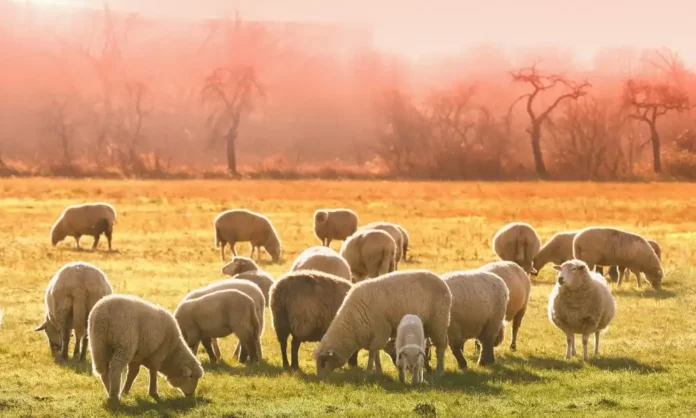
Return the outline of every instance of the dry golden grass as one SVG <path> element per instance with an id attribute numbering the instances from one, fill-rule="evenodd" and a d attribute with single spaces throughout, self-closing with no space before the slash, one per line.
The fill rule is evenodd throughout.
<path id="1" fill-rule="evenodd" d="M 494 183 L 267 181 L 139 181 L 0 179 L 0 311 L 5 311 L 0 336 L 0 416 L 88 416 L 112 414 L 160 416 L 401 416 L 437 412 L 438 416 L 542 415 L 607 416 L 692 416 L 696 408 L 693 383 L 696 378 L 696 289 L 693 279 L 696 256 L 696 184 Z M 401 269 L 422 268 L 443 272 L 476 267 L 494 259 L 489 240 L 500 226 L 517 219 L 531 223 L 545 240 L 556 231 L 596 224 L 619 226 L 658 240 L 663 247 L 666 276 L 662 293 L 636 288 L 635 280 L 615 291 L 619 312 L 603 341 L 601 357 L 586 364 L 578 360 L 564 361 L 565 338 L 546 318 L 546 306 L 553 279 L 548 266 L 534 283 L 531 306 L 523 323 L 516 354 L 504 346 L 497 350 L 499 363 L 486 371 L 474 366 L 465 373 L 456 372 L 453 357 L 448 354 L 448 373 L 441 379 L 430 379 L 420 391 L 402 388 L 395 379 L 395 371 L 385 360 L 387 376 L 379 379 L 354 371 L 336 372 L 327 384 L 315 381 L 311 354 L 314 344 L 305 344 L 299 353 L 304 374 L 290 375 L 281 371 L 278 347 L 269 320 L 263 342 L 267 363 L 253 369 L 232 362 L 212 367 L 200 353 L 206 372 L 195 400 L 184 399 L 161 378 L 159 387 L 165 401 L 158 405 L 148 398 L 146 373 L 141 373 L 132 392 L 115 412 L 107 409 L 103 387 L 86 365 L 54 363 L 42 334 L 30 332 L 43 318 L 43 293 L 50 276 L 67 261 L 85 260 L 104 269 L 117 292 L 135 294 L 173 310 L 187 291 L 221 278 L 219 254 L 213 245 L 212 220 L 217 213 L 228 208 L 246 208 L 268 214 L 280 234 L 284 248 L 282 265 L 263 264 L 276 277 L 286 271 L 297 253 L 318 242 L 312 231 L 312 212 L 319 207 L 349 207 L 359 212 L 362 223 L 385 219 L 403 224 L 411 234 L 413 259 Z M 114 234 L 115 252 L 75 252 L 69 240 L 51 248 L 47 233 L 65 205 L 94 200 L 108 201 L 117 207 L 118 219 Z M 234 337 L 222 340 L 223 355 L 230 360 Z M 248 245 L 240 244 L 241 253 L 248 253 Z M 472 358 L 472 343 L 466 353 Z"/>

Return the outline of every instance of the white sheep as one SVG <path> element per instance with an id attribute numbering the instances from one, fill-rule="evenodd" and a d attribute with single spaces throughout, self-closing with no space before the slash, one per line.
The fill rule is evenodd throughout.
<path id="1" fill-rule="evenodd" d="M 411 383 L 413 385 L 423 384 L 423 373 L 425 358 L 425 338 L 423 324 L 419 317 L 415 315 L 407 314 L 401 320 L 398 326 L 395 340 L 396 358 L 396 362 L 399 372 L 399 380 L 402 384 L 405 383 L 405 374 L 407 369 L 410 373 L 412 378 Z"/>
<path id="2" fill-rule="evenodd" d="M 357 229 L 359 220 L 357 214 L 351 210 L 347 209 L 319 209 L 314 214 L 314 230 L 316 235 L 321 241 L 323 246 L 330 246 L 332 240 L 344 240 L 354 233 Z"/>
<path id="3" fill-rule="evenodd" d="M 234 333 L 239 339 L 240 343 L 248 355 L 251 363 L 258 363 L 262 357 L 262 352 L 260 340 L 263 329 L 257 313 L 257 305 L 251 297 L 238 290 L 219 290 L 199 297 L 185 300 L 177 308 L 174 313 L 184 339 L 193 352 L 197 352 L 198 344 L 202 342 L 204 347 L 210 358 L 211 363 L 217 363 L 217 358 L 211 344 L 211 338 L 222 338 Z"/>
<path id="4" fill-rule="evenodd" d="M 518 332 L 527 309 L 531 292 L 531 282 L 529 277 L 520 266 L 513 262 L 507 261 L 498 261 L 483 266 L 481 270 L 492 273 L 500 277 L 505 283 L 508 289 L 509 295 L 509 300 L 505 315 L 505 322 L 512 322 L 512 339 L 510 347 L 512 351 L 517 349 L 517 340 Z"/>
<path id="5" fill-rule="evenodd" d="M 90 203 L 70 206 L 66 208 L 51 229 L 51 242 L 54 247 L 68 236 L 74 237 L 77 251 L 81 249 L 79 241 L 81 236 L 86 235 L 92 236 L 95 238 L 91 249 L 96 249 L 102 233 L 106 236 L 109 250 L 112 250 L 112 239 L 113 227 L 116 217 L 116 213 L 114 208 L 109 204 L 101 202 L 97 203 Z"/>
<path id="6" fill-rule="evenodd" d="M 647 281 L 658 291 L 661 287 L 661 283 L 664 275 L 661 263 L 655 251 L 645 239 L 639 235 L 627 232 L 616 228 L 606 227 L 591 227 L 578 232 L 573 242 L 574 257 L 585 262 L 592 269 L 596 266 L 620 266 L 628 268 L 638 279 L 638 284 L 640 288 L 640 272 L 645 273 Z"/>
<path id="7" fill-rule="evenodd" d="M 84 262 L 67 263 L 57 271 L 48 284 L 45 295 L 45 306 L 46 310 L 44 322 L 34 330 L 37 331 L 45 331 L 52 352 L 59 353 L 63 358 L 67 358 L 71 332 L 74 330 L 76 340 L 74 348 L 73 357 L 84 361 L 86 357 L 88 316 L 94 305 L 102 298 L 113 293 L 112 288 L 105 274 L 95 266 Z"/>
<path id="8" fill-rule="evenodd" d="M 214 220 L 215 234 L 215 243 L 220 249 L 221 259 L 225 261 L 225 248 L 226 244 L 230 244 L 231 249 L 233 256 L 236 256 L 235 244 L 238 242 L 250 242 L 251 246 L 250 258 L 253 258 L 254 250 L 257 250 L 257 256 L 260 260 L 260 247 L 264 247 L 275 263 L 280 262 L 281 244 L 276 231 L 268 218 L 260 214 L 245 210 L 229 210 L 219 214 Z"/>
<path id="9" fill-rule="evenodd" d="M 541 246 L 541 242 L 536 232 L 529 224 L 516 222 L 508 224 L 499 230 L 493 238 L 492 245 L 495 253 L 502 260 L 515 262 L 523 268 L 527 273 L 535 274 L 536 272 L 532 266 L 532 262 L 537 255 Z"/>
<path id="10" fill-rule="evenodd" d="M 620 286 L 622 279 L 628 279 L 628 269 L 623 266 L 611 266 L 608 272 L 609 276 L 612 281 L 617 281 Z M 647 239 L 648 244 L 652 247 L 656 254 L 659 260 L 662 262 L 662 251 L 660 246 L 657 242 L 653 240 Z M 636 276 L 638 283 L 640 283 L 640 277 Z"/>
<path id="11" fill-rule="evenodd" d="M 340 255 L 348 262 L 352 275 L 354 284 L 369 278 L 374 278 L 387 273 L 394 271 L 396 267 L 395 255 L 397 247 L 393 238 L 386 232 L 379 230 L 362 230 L 357 232 L 347 239 L 343 244 L 340 251 Z"/>
<path id="12" fill-rule="evenodd" d="M 259 286 L 265 299 L 266 306 L 268 306 L 269 298 L 269 291 L 274 282 L 273 276 L 259 267 L 251 258 L 239 256 L 236 256 L 222 268 L 222 274 L 228 275 L 232 279 L 243 280 L 247 280 L 252 282 Z"/>
<path id="13" fill-rule="evenodd" d="M 501 278 L 490 272 L 478 270 L 452 272 L 442 276 L 452 295 L 451 314 L 448 332 L 449 345 L 458 363 L 459 369 L 467 369 L 467 363 L 463 355 L 464 345 L 468 339 L 477 339 L 481 344 L 481 350 L 478 363 L 482 367 L 495 362 L 494 348 L 502 341 L 504 329 L 504 320 L 509 298 L 509 293 L 507 287 Z"/>
<path id="14" fill-rule="evenodd" d="M 150 370 L 149 395 L 159 401 L 157 386 L 157 375 L 159 371 L 166 376 L 169 383 L 180 390 L 187 396 L 193 396 L 199 380 L 204 373 L 200 363 L 185 343 L 176 320 L 166 309 L 133 296 L 123 295 L 110 295 L 101 299 L 94 307 L 89 316 L 89 341 L 94 374 L 100 377 L 111 401 L 119 401 L 121 394 L 127 395 L 142 365 Z M 129 371 L 121 393 L 121 373 L 127 366 Z"/>
<path id="15" fill-rule="evenodd" d="M 573 240 L 579 231 L 576 230 L 560 232 L 552 236 L 540 249 L 533 261 L 533 269 L 538 273 L 546 264 L 551 263 L 555 265 L 559 265 L 566 261 L 573 259 Z"/>
<path id="16" fill-rule="evenodd" d="M 316 270 L 340 277 L 350 281 L 352 280 L 352 275 L 350 267 L 346 260 L 334 250 L 329 247 L 318 246 L 305 249 L 296 259 L 291 266 L 290 271 L 307 270 Z"/>
<path id="17" fill-rule="evenodd" d="M 434 273 L 423 270 L 412 270 L 387 274 L 374 279 L 361 282 L 353 286 L 314 353 L 318 376 L 323 378 L 329 375 L 333 370 L 342 366 L 359 349 L 369 349 L 368 372 L 375 367 L 377 374 L 381 374 L 382 370 L 378 354 L 390 338 L 395 336 L 398 325 L 405 314 L 416 314 L 423 322 L 426 337 L 430 338 L 437 351 L 437 371 L 440 376 L 444 371 L 444 356 L 447 345 L 447 331 L 449 323 L 452 295 L 448 287 L 442 279 Z"/>
<path id="18" fill-rule="evenodd" d="M 404 243 L 404 237 L 400 227 L 396 224 L 385 222 L 374 222 L 363 226 L 358 229 L 358 232 L 372 230 L 379 230 L 383 231 L 387 233 L 392 237 L 394 241 L 396 246 L 395 257 L 395 265 L 394 269 L 398 269 L 398 263 L 401 262 Z"/>
<path id="19" fill-rule="evenodd" d="M 557 282 L 550 295 L 548 307 L 549 320 L 566 334 L 567 342 L 566 359 L 571 359 L 575 354 L 575 334 L 581 334 L 583 342 L 583 360 L 588 361 L 588 339 L 591 334 L 595 334 L 595 343 L 594 356 L 599 355 L 599 340 L 600 332 L 606 329 L 613 318 L 616 310 L 615 301 L 605 279 L 599 274 L 591 271 L 585 262 L 578 260 L 571 260 L 553 268 L 558 272 Z"/>

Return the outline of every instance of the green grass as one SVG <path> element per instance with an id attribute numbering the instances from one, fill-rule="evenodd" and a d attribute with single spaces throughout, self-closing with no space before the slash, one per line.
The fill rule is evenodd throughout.
<path id="1" fill-rule="evenodd" d="M 201 416 L 210 417 L 303 416 L 545 416 L 696 416 L 696 286 L 693 279 L 696 256 L 696 186 L 687 184 L 495 183 L 285 182 L 228 182 L 206 181 L 150 182 L 25 179 L 0 181 L 0 309 L 5 310 L 0 332 L 0 416 Z M 266 213 L 276 225 L 284 246 L 282 265 L 263 264 L 276 277 L 286 271 L 297 253 L 319 241 L 312 234 L 312 213 L 316 208 L 347 206 L 359 212 L 362 223 L 385 219 L 401 223 L 411 234 L 413 260 L 399 266 L 403 269 L 426 268 L 440 273 L 476 267 L 494 259 L 489 242 L 496 230 L 509 221 L 524 220 L 535 226 L 544 240 L 560 230 L 600 224 L 621 226 L 657 240 L 662 245 L 666 275 L 663 292 L 637 288 L 634 280 L 616 290 L 618 312 L 608 332 L 603 335 L 601 356 L 585 364 L 580 360 L 565 361 L 565 336 L 547 320 L 546 307 L 554 276 L 548 266 L 534 283 L 531 305 L 523 322 L 515 354 L 508 349 L 509 339 L 497 350 L 497 364 L 485 370 L 475 366 L 472 341 L 465 347 L 471 368 L 463 373 L 456 370 L 454 358 L 447 354 L 447 373 L 440 379 L 427 378 L 423 388 L 413 389 L 399 385 L 394 367 L 383 354 L 386 376 L 378 378 L 346 369 L 334 373 L 327 383 L 317 381 L 311 355 L 316 344 L 304 344 L 300 350 L 301 374 L 284 373 L 268 313 L 264 339 L 265 363 L 249 368 L 231 360 L 235 337 L 223 339 L 220 346 L 228 363 L 211 366 L 202 350 L 199 356 L 206 371 L 194 399 L 185 399 L 160 377 L 161 404 L 147 397 L 147 373 L 143 369 L 129 396 L 122 398 L 122 406 L 109 410 L 103 387 L 88 365 L 54 362 L 43 334 L 31 330 L 42 321 L 44 288 L 53 273 L 66 262 L 84 260 L 103 268 L 117 292 L 134 294 L 173 310 L 187 291 L 221 278 L 219 254 L 213 246 L 212 218 L 221 210 L 242 207 Z M 119 215 L 113 239 L 117 252 L 75 252 L 69 240 L 51 248 L 48 235 L 51 225 L 66 204 L 101 199 L 115 204 Z M 367 364 L 364 352 L 359 365 Z M 238 247 L 247 254 L 246 243 Z"/>

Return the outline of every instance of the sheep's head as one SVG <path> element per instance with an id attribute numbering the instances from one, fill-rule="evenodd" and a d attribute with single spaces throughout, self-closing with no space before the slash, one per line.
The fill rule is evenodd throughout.
<path id="1" fill-rule="evenodd" d="M 317 210 L 314 215 L 314 221 L 315 227 L 323 225 L 328 219 L 329 215 L 327 211 L 323 210 Z"/>
<path id="2" fill-rule="evenodd" d="M 538 273 L 537 269 L 533 266 L 533 261 L 518 261 L 517 264 L 529 275 L 534 275 L 538 274 Z"/>
<path id="3" fill-rule="evenodd" d="M 317 375 L 320 379 L 324 379 L 330 375 L 332 371 L 341 367 L 342 367 L 345 362 L 335 350 L 331 349 L 322 349 L 319 347 L 315 350 L 314 354 L 317 370 Z"/>
<path id="4" fill-rule="evenodd" d="M 236 256 L 227 264 L 222 268 L 222 273 L 231 277 L 242 273 L 253 271 L 258 271 L 259 269 L 258 265 L 250 258 L 240 256 Z"/>
<path id="5" fill-rule="evenodd" d="M 423 368 L 425 357 L 425 350 L 419 346 L 414 344 L 412 345 L 407 345 L 403 347 L 397 352 L 396 359 L 396 365 L 400 368 L 406 368 L 409 372 L 413 373 L 418 370 Z"/>
<path id="6" fill-rule="evenodd" d="M 558 273 L 557 278 L 557 284 L 564 288 L 574 290 L 583 286 L 590 277 L 590 272 L 586 263 L 580 260 L 570 260 L 565 262 L 560 266 L 555 265 L 554 268 Z"/>
<path id="7" fill-rule="evenodd" d="M 50 349 L 53 354 L 57 354 L 61 351 L 62 345 L 62 341 L 61 337 L 60 332 L 53 324 L 46 319 L 43 323 L 34 329 L 34 331 L 44 331 L 47 337 Z"/>
<path id="8" fill-rule="evenodd" d="M 272 240 L 272 241 L 268 243 L 264 246 L 266 250 L 271 257 L 274 263 L 278 263 L 280 261 L 281 247 L 280 242 L 276 241 L 277 240 Z"/>
<path id="9" fill-rule="evenodd" d="M 664 277 L 664 273 L 661 267 L 656 269 L 645 271 L 646 279 L 652 286 L 656 290 L 661 290 L 661 283 Z"/>
<path id="10" fill-rule="evenodd" d="M 546 263 L 543 261 L 537 256 L 533 261 L 532 264 L 532 271 L 527 274 L 534 276 L 538 275 L 538 272 L 544 267 Z"/>
<path id="11" fill-rule="evenodd" d="M 63 227 L 62 219 L 58 221 L 54 225 L 51 230 L 51 242 L 53 246 L 55 246 L 64 239 L 66 238 L 67 234 L 64 227 Z"/>
<path id="12" fill-rule="evenodd" d="M 194 395 L 198 383 L 204 373 L 202 367 L 197 363 L 189 365 L 183 365 L 177 370 L 176 374 L 171 374 L 167 376 L 167 381 L 174 387 L 178 388 L 185 396 L 190 397 Z"/>

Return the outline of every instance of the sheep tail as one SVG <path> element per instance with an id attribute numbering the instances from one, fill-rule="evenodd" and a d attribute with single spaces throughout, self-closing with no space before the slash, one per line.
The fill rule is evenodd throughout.
<path id="1" fill-rule="evenodd" d="M 386 247 L 382 249 L 382 255 L 381 266 L 379 272 L 380 275 L 386 274 L 395 270 L 395 254 Z"/>

